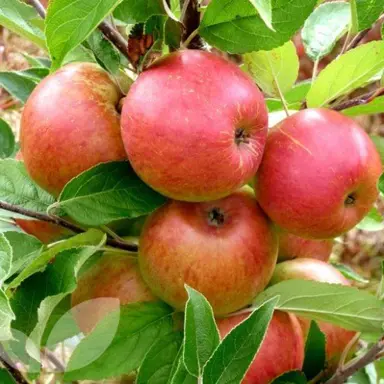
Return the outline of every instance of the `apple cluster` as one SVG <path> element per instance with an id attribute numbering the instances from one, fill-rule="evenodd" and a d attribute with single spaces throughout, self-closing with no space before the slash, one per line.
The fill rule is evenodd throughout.
<path id="1" fill-rule="evenodd" d="M 185 283 L 201 292 L 212 306 L 222 338 L 248 315 L 227 315 L 247 307 L 257 295 L 269 285 L 288 279 L 305 279 L 348 285 L 343 275 L 328 263 L 334 238 L 353 228 L 370 210 L 378 195 L 377 183 L 382 171 L 380 158 L 368 135 L 350 118 L 329 109 L 306 109 L 299 111 L 268 130 L 268 113 L 263 95 L 248 75 L 231 62 L 208 52 L 185 50 L 167 55 L 158 60 L 139 76 L 122 102 L 121 115 L 117 109 L 123 95 L 109 75 L 95 64 L 79 63 L 67 65 L 42 81 L 26 103 L 22 118 L 21 149 L 26 168 L 32 179 L 56 197 L 69 180 L 99 163 L 127 159 L 142 180 L 170 200 L 147 218 L 140 234 L 138 259 L 114 253 L 106 253 L 82 275 L 72 299 L 73 311 L 83 332 L 89 333 L 101 318 L 121 304 L 162 300 L 182 312 L 187 299 Z M 286 371 L 302 368 L 308 320 L 276 310 L 262 346 L 243 382 L 266 384 Z M 336 367 L 343 349 L 354 336 L 353 332 L 325 323 L 319 323 L 320 328 L 325 334 L 328 369 Z M 96 298 L 117 298 L 111 301 L 93 303 Z M 25 222 L 20 224 L 25 230 L 33 231 Z"/>

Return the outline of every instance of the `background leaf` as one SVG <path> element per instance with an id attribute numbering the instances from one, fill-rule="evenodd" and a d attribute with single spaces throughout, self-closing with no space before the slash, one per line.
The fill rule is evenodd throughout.
<path id="1" fill-rule="evenodd" d="M 383 2 L 380 0 L 355 0 L 357 16 L 358 28 L 358 32 L 371 27 L 372 25 L 379 17 L 384 10 Z"/>
<path id="2" fill-rule="evenodd" d="M 384 113 L 384 96 L 379 96 L 368 103 L 363 105 L 351 107 L 343 110 L 342 113 L 348 116 L 354 117 L 354 116 L 375 114 Z"/>
<path id="3" fill-rule="evenodd" d="M 292 371 L 285 373 L 277 378 L 271 383 L 273 384 L 304 384 L 308 383 L 303 373 L 296 371 Z"/>
<path id="4" fill-rule="evenodd" d="M 2 119 L 0 119 L 0 158 L 4 158 L 9 157 L 13 154 L 15 147 L 15 138 L 11 128 L 8 124 L 7 122 Z"/>
<path id="5" fill-rule="evenodd" d="M 93 0 L 79 0 L 75 1 L 69 0 L 55 0 L 49 4 L 46 20 L 46 25 L 45 32 L 48 48 L 52 61 L 52 70 L 58 69 L 68 53 L 88 37 L 91 33 L 100 23 L 114 8 L 119 2 L 119 0 L 104 0 L 95 3 Z"/>
<path id="6" fill-rule="evenodd" d="M 12 377 L 8 372 L 6 369 L 0 368 L 0 382 L 3 384 L 16 384 L 16 383 Z"/>
<path id="7" fill-rule="evenodd" d="M 258 12 L 260 16 L 269 29 L 274 30 L 272 24 L 272 11 L 271 0 L 250 0 L 250 1 L 254 6 Z"/>
<path id="8" fill-rule="evenodd" d="M 201 376 L 204 366 L 209 359 L 220 342 L 220 336 L 215 321 L 212 308 L 209 303 L 203 295 L 189 286 L 185 286 L 189 297 L 186 305 L 184 323 L 184 332 L 185 336 L 184 345 L 184 363 L 188 371 L 196 377 Z"/>
<path id="9" fill-rule="evenodd" d="M 10 305 L 8 297 L 7 297 L 4 292 L 0 287 L 0 341 L 10 340 L 12 338 L 11 329 L 11 323 L 14 318 L 15 320 L 15 316 Z"/>
<path id="10" fill-rule="evenodd" d="M 254 311 L 251 315 L 236 327 L 226 336 L 214 353 L 212 357 L 207 363 L 204 370 L 203 379 L 204 384 L 218 384 L 232 382 L 238 382 L 240 383 L 262 344 L 273 314 L 274 309 L 277 299 L 275 298 L 265 303 L 259 308 Z"/>
<path id="11" fill-rule="evenodd" d="M 21 72 L 0 72 L 0 85 L 4 88 L 14 97 L 23 103 L 25 103 L 37 84 L 37 83 L 28 76 L 23 75 Z"/>
<path id="12" fill-rule="evenodd" d="M 260 294 L 255 300 L 254 305 L 257 306 L 275 296 L 279 296 L 279 300 L 275 308 L 289 312 L 315 320 L 329 322 L 351 330 L 381 333 L 384 315 L 384 303 L 380 302 L 376 297 L 365 291 L 359 290 L 353 287 L 302 280 L 286 280 L 270 287 Z"/>
<path id="13" fill-rule="evenodd" d="M 377 231 L 383 230 L 384 228 L 384 220 L 383 218 L 377 209 L 377 208 L 373 207 L 365 217 L 356 226 L 358 229 L 372 232 Z"/>
<path id="14" fill-rule="evenodd" d="M 338 2 L 325 3 L 316 8 L 305 22 L 304 26 L 301 33 L 302 39 L 306 54 L 314 61 L 319 60 L 331 52 L 337 41 L 347 30 L 351 19 L 351 13 L 349 3 L 342 1 L 336 1 Z"/>
<path id="15" fill-rule="evenodd" d="M 307 103 L 309 108 L 325 106 L 338 97 L 349 93 L 364 84 L 370 79 L 384 68 L 384 41 L 374 41 L 355 48 L 340 56 L 329 64 L 325 69 L 321 71 L 307 95 Z"/>
<path id="16" fill-rule="evenodd" d="M 4 234 L 0 234 L 0 287 L 1 289 L 2 285 L 6 279 L 8 277 L 11 270 L 13 251 L 11 246 Z"/>
<path id="17" fill-rule="evenodd" d="M 166 14 L 162 4 L 162 0 L 124 0 L 117 6 L 113 13 L 116 18 L 128 24 L 143 23 L 148 20 L 152 16 L 157 15 L 161 15 Z"/>
<path id="18" fill-rule="evenodd" d="M 315 6 L 317 1 L 315 0 L 292 0 L 288 2 L 284 0 L 271 0 L 272 8 L 272 22 L 275 32 L 268 28 L 249 0 L 212 0 L 205 11 L 199 30 L 201 35 L 210 44 L 224 51 L 228 51 L 234 53 L 243 53 L 261 50 L 269 50 L 280 46 L 289 40 L 302 25 Z"/>
<path id="19" fill-rule="evenodd" d="M 349 266 L 344 264 L 338 263 L 331 263 L 334 267 L 340 271 L 346 278 L 360 283 L 365 284 L 370 283 L 368 282 L 370 281 L 365 279 L 361 276 Z"/>
<path id="20" fill-rule="evenodd" d="M 255 81 L 264 92 L 270 95 L 279 97 L 279 87 L 283 94 L 291 89 L 297 78 L 299 70 L 299 61 L 294 44 L 290 40 L 282 46 L 269 51 L 261 51 L 249 53 L 244 55 L 244 69 L 252 76 Z"/>
<path id="21" fill-rule="evenodd" d="M 146 185 L 134 172 L 128 162 L 112 162 L 98 165 L 83 173 L 69 182 L 64 188 L 59 198 L 59 203 L 54 205 L 61 209 L 78 222 L 85 225 L 96 226 L 107 224 L 112 221 L 124 218 L 133 218 L 150 213 L 165 202 L 166 198 L 156 192 Z"/>

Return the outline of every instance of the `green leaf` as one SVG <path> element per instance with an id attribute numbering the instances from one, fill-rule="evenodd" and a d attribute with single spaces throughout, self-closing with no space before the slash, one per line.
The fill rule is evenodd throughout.
<path id="1" fill-rule="evenodd" d="M 26 78 L 27 78 L 33 81 L 37 84 L 44 78 L 49 75 L 49 68 L 36 67 L 34 68 L 30 68 L 17 72 L 19 74 Z"/>
<path id="2" fill-rule="evenodd" d="M 13 250 L 12 266 L 10 271 L 9 276 L 11 276 L 18 272 L 29 263 L 35 259 L 41 252 L 43 248 L 43 244 L 39 240 L 34 237 L 27 234 L 22 233 L 13 231 L 9 231 L 4 233 L 5 238 L 7 239 Z"/>
<path id="3" fill-rule="evenodd" d="M 331 263 L 334 267 L 340 271 L 345 277 L 353 281 L 359 282 L 360 283 L 365 284 L 370 283 L 368 282 L 370 281 L 365 279 L 361 276 L 349 266 L 344 264 L 338 263 Z"/>
<path id="4" fill-rule="evenodd" d="M 384 8 L 382 0 L 355 0 L 357 16 L 358 31 L 361 31 L 365 29 L 371 28 L 371 27 L 384 11 Z"/>
<path id="5" fill-rule="evenodd" d="M 180 353 L 179 351 L 179 356 L 176 362 L 176 366 L 172 367 L 174 368 L 173 372 L 171 372 L 170 379 L 167 384 L 196 384 L 197 380 L 196 377 L 192 376 L 187 370 L 184 364 L 182 356 L 183 354 L 182 347 Z"/>
<path id="6" fill-rule="evenodd" d="M 377 297 L 381 300 L 383 301 L 384 299 L 384 261 L 382 261 L 381 264 L 381 277 L 378 288 L 377 293 Z"/>
<path id="7" fill-rule="evenodd" d="M 45 269 L 47 265 L 57 254 L 61 252 L 72 248 L 76 248 L 84 246 L 92 246 L 98 244 L 103 241 L 105 235 L 100 231 L 95 229 L 91 229 L 86 232 L 77 235 L 59 243 L 59 244 L 53 246 L 46 251 L 42 253 L 29 264 L 26 268 L 22 270 L 20 274 L 8 284 L 8 290 L 14 289 L 22 283 L 26 279 L 30 276 L 36 273 Z"/>
<path id="8" fill-rule="evenodd" d="M 172 309 L 162 302 L 151 303 L 132 304 L 120 307 L 120 311 L 112 313 L 104 318 L 86 338 L 82 340 L 71 356 L 64 378 L 67 381 L 82 379 L 99 380 L 130 372 L 138 368 L 144 359 L 147 353 L 154 343 L 164 336 L 173 332 Z M 118 326 L 117 331 L 113 325 L 116 321 L 116 313 L 118 316 Z"/>
<path id="9" fill-rule="evenodd" d="M 384 113 L 384 96 L 381 96 L 374 99 L 370 102 L 366 104 L 352 107 L 343 110 L 342 113 L 346 115 L 351 117 L 355 116 L 364 115 L 377 114 Z"/>
<path id="10" fill-rule="evenodd" d="M 375 145 L 378 152 L 379 152 L 382 163 L 384 164 L 384 137 L 374 135 L 370 135 L 371 140 L 372 140 Z"/>
<path id="11" fill-rule="evenodd" d="M 210 44 L 224 51 L 228 51 L 234 53 L 243 53 L 262 50 L 269 50 L 280 46 L 289 40 L 300 28 L 315 6 L 318 0 L 292 0 L 288 2 L 284 0 L 271 0 L 274 31 L 270 30 L 259 15 L 254 7 L 249 0 L 212 0 L 205 11 L 199 30 L 202 37 Z"/>
<path id="12" fill-rule="evenodd" d="M 0 288 L 1 288 L 4 282 L 9 275 L 11 270 L 13 251 L 11 246 L 4 234 L 0 234 Z"/>
<path id="13" fill-rule="evenodd" d="M 31 80 L 29 76 L 25 76 L 20 72 L 0 72 L 0 85 L 4 88 L 14 97 L 23 103 L 25 103 L 37 84 L 35 81 Z"/>
<path id="14" fill-rule="evenodd" d="M 306 378 L 304 374 L 298 371 L 292 371 L 285 373 L 277 378 L 271 383 L 273 384 L 306 384 L 307 382 Z"/>
<path id="15" fill-rule="evenodd" d="M 95 3 L 93 0 L 79 0 L 75 1 L 69 0 L 56 0 L 50 2 L 47 13 L 45 33 L 49 52 L 52 60 L 52 70 L 59 68 L 67 54 L 85 40 L 100 23 L 115 7 L 119 2 L 119 0 L 104 0 Z"/>
<path id="16" fill-rule="evenodd" d="M 279 89 L 283 94 L 291 89 L 297 78 L 299 70 L 299 61 L 294 44 L 290 40 L 282 46 L 269 51 L 261 51 L 249 53 L 244 55 L 244 70 L 248 72 L 263 91 L 270 95 L 279 97 L 280 94 Z"/>
<path id="17" fill-rule="evenodd" d="M 113 74 L 117 74 L 120 64 L 120 54 L 112 44 L 104 37 L 100 31 L 96 30 L 89 36 L 87 41 L 91 49 L 100 65 L 109 72 Z"/>
<path id="18" fill-rule="evenodd" d="M 38 68 L 36 67 L 45 68 L 50 68 L 51 62 L 49 58 L 47 57 L 38 57 L 32 56 L 24 52 L 22 54 L 24 57 L 28 62 L 31 67 Z"/>
<path id="19" fill-rule="evenodd" d="M 267 27 L 273 31 L 274 31 L 274 29 L 272 25 L 272 9 L 271 0 L 250 0 L 250 1 L 256 9 L 259 14 L 259 15 L 267 26 Z"/>
<path id="20" fill-rule="evenodd" d="M 10 305 L 8 297 L 7 297 L 4 292 L 0 287 L 0 341 L 3 341 L 12 339 L 11 327 L 11 323 L 15 317 L 15 316 Z"/>
<path id="21" fill-rule="evenodd" d="M 107 224 L 112 221 L 124 218 L 133 218 L 150 213 L 166 201 L 166 198 L 154 191 L 143 182 L 139 178 L 134 172 L 128 162 L 111 162 L 98 165 L 84 172 L 69 182 L 64 188 L 59 198 L 59 202 L 53 206 L 61 209 L 78 222 L 85 225 L 96 226 Z"/>
<path id="22" fill-rule="evenodd" d="M 276 306 L 277 309 L 290 312 L 305 317 L 315 320 L 329 322 L 351 330 L 381 333 L 384 315 L 384 304 L 374 296 L 367 292 L 353 287 L 302 280 L 287 280 L 268 288 L 257 297 L 254 303 L 256 307 L 273 297 L 279 296 L 279 300 Z"/>
<path id="23" fill-rule="evenodd" d="M 350 23 L 351 17 L 350 7 L 349 3 L 342 1 L 336 1 L 338 2 L 325 3 L 316 8 L 306 21 L 301 33 L 302 39 L 306 54 L 313 60 L 315 61 L 319 60 L 331 52 L 336 43 L 347 30 Z"/>
<path id="24" fill-rule="evenodd" d="M 145 23 L 151 16 L 158 15 L 162 15 L 166 13 L 162 4 L 162 0 L 124 0 L 118 5 L 114 11 L 113 16 L 127 24 Z"/>
<path id="25" fill-rule="evenodd" d="M 326 361 L 326 339 L 324 335 L 315 321 L 311 321 L 309 331 L 306 339 L 305 350 L 305 357 L 303 367 L 303 371 L 308 380 L 315 378 L 319 372 L 320 373 L 324 369 Z"/>
<path id="26" fill-rule="evenodd" d="M 43 31 L 34 24 L 35 20 L 40 18 L 34 8 L 18 0 L 0 0 L 0 25 L 1 25 L 38 45 L 40 47 L 44 49 L 45 47 L 45 40 Z"/>
<path id="27" fill-rule="evenodd" d="M 11 128 L 8 124 L 7 122 L 2 119 L 0 119 L 0 158 L 5 158 L 9 157 L 14 153 L 15 145 L 15 138 Z"/>
<path id="28" fill-rule="evenodd" d="M 325 69 L 321 71 L 307 95 L 307 103 L 309 108 L 325 106 L 338 97 L 349 93 L 364 84 L 384 68 L 384 41 L 373 41 L 353 49 L 342 55 L 330 63 Z"/>
<path id="29" fill-rule="evenodd" d="M 0 382 L 3 384 L 16 384 L 16 383 L 12 377 L 5 368 L 0 368 Z"/>
<path id="30" fill-rule="evenodd" d="M 171 373 L 172 368 L 179 351 L 182 340 L 182 334 L 175 332 L 167 335 L 156 341 L 146 355 L 140 367 L 138 375 L 136 380 L 136 384 L 167 384 Z"/>
<path id="31" fill-rule="evenodd" d="M 377 209 L 378 208 L 372 207 L 368 214 L 356 225 L 356 229 L 357 228 L 361 230 L 368 231 L 372 232 L 377 231 L 384 229 L 384 222 L 383 218 Z"/>
<path id="32" fill-rule="evenodd" d="M 384 193 L 384 174 L 382 174 L 379 180 L 378 187 L 379 187 L 379 191 L 382 193 Z"/>
<path id="33" fill-rule="evenodd" d="M 203 368 L 217 347 L 220 343 L 220 336 L 215 321 L 212 308 L 207 300 L 201 293 L 186 285 L 186 289 L 188 293 L 188 299 L 185 310 L 184 329 L 185 338 L 184 345 L 184 351 L 183 355 L 184 363 L 189 373 L 196 377 L 201 377 Z"/>
<path id="34" fill-rule="evenodd" d="M 0 200 L 28 209 L 41 213 L 45 213 L 49 205 L 50 205 L 54 202 L 54 198 L 34 183 L 28 176 L 23 163 L 12 159 L 7 159 L 3 160 L 0 160 Z"/>
<path id="35" fill-rule="evenodd" d="M 277 298 L 274 298 L 265 303 L 253 312 L 249 317 L 236 327 L 226 336 L 207 363 L 204 370 L 203 379 L 204 384 L 218 384 L 231 382 L 240 383 L 253 360 L 262 344 L 270 322 L 271 321 Z"/>

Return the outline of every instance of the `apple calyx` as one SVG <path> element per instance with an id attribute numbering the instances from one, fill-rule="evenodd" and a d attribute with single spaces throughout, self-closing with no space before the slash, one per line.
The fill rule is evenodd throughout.
<path id="1" fill-rule="evenodd" d="M 225 215 L 223 211 L 219 208 L 217 207 L 215 207 L 211 209 L 208 214 L 209 221 L 209 225 L 218 227 L 223 225 L 225 221 Z"/>
<path id="2" fill-rule="evenodd" d="M 243 128 L 239 127 L 240 128 L 236 128 L 235 133 L 235 142 L 238 146 L 239 145 L 242 143 L 249 143 L 249 139 L 250 135 L 246 130 L 247 129 Z"/>
<path id="3" fill-rule="evenodd" d="M 354 193 L 349 193 L 351 194 L 348 194 L 344 202 L 345 206 L 352 206 L 354 205 L 356 201 L 356 197 Z"/>

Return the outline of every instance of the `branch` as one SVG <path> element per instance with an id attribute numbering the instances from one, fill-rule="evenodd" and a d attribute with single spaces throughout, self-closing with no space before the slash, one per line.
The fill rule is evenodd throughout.
<path id="1" fill-rule="evenodd" d="M 53 215 L 48 215 L 36 212 L 23 208 L 1 201 L 0 202 L 0 208 L 8 211 L 16 213 L 39 220 L 57 225 L 70 230 L 75 233 L 82 233 L 86 231 L 84 229 L 57 216 Z M 138 252 L 138 246 L 135 244 L 122 241 L 116 239 L 108 238 L 106 244 L 113 247 L 132 252 Z"/>
<path id="2" fill-rule="evenodd" d="M 15 368 L 11 361 L 10 357 L 8 355 L 2 346 L 0 344 L 0 362 L 8 372 L 13 378 L 17 384 L 29 384 L 29 383 L 19 370 Z"/>
<path id="3" fill-rule="evenodd" d="M 182 42 L 185 42 L 192 33 L 195 33 L 195 35 L 192 39 L 189 44 L 190 48 L 195 49 L 202 49 L 203 45 L 201 38 L 195 31 L 199 28 L 200 22 L 200 13 L 198 9 L 199 5 L 198 4 L 198 0 L 180 0 L 180 4 L 182 11 L 181 22 L 184 26 L 184 31 L 182 39 Z"/>
<path id="4" fill-rule="evenodd" d="M 352 40 L 347 47 L 346 50 L 347 51 L 356 47 L 361 41 L 368 33 L 371 29 L 369 28 L 358 33 Z"/>
<path id="5" fill-rule="evenodd" d="M 334 106 L 329 107 L 336 111 L 340 111 L 351 107 L 368 104 L 370 102 L 374 100 L 375 98 L 384 94 L 384 87 L 382 87 L 367 93 L 361 96 L 346 101 Z"/>
<path id="6" fill-rule="evenodd" d="M 384 338 L 381 338 L 378 342 L 371 347 L 364 355 L 353 360 L 344 367 L 340 367 L 332 377 L 332 378 L 328 380 L 325 384 L 341 384 L 345 383 L 347 378 L 353 375 L 357 371 L 371 363 L 377 359 L 380 352 L 383 352 L 384 346 Z"/>
<path id="7" fill-rule="evenodd" d="M 104 21 L 97 27 L 109 41 L 127 58 L 129 62 L 133 65 L 130 58 L 128 54 L 128 43 L 120 33 L 109 24 Z M 40 16 L 45 19 L 46 15 L 46 11 L 44 7 L 39 0 L 28 0 L 30 4 L 34 7 Z"/>

